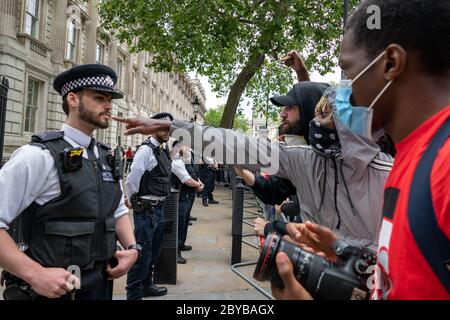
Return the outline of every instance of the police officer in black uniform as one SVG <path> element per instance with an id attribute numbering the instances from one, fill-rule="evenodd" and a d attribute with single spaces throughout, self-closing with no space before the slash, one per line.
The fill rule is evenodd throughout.
<path id="1" fill-rule="evenodd" d="M 54 81 L 54 88 L 63 98 L 63 109 L 68 118 L 60 131 L 33 135 L 31 143 L 16 151 L 0 172 L 0 267 L 6 270 L 3 275 L 6 280 L 5 299 L 59 298 L 63 299 L 102 300 L 112 298 L 112 282 L 107 278 L 116 278 L 125 274 L 138 258 L 139 247 L 135 242 L 131 224 L 121 188 L 121 174 L 113 170 L 114 160 L 108 146 L 96 141 L 92 135 L 95 129 L 108 127 L 112 108 L 112 99 L 122 98 L 122 94 L 114 89 L 117 78 L 115 72 L 107 66 L 95 64 L 77 66 L 57 76 Z M 116 235 L 125 250 L 116 252 Z M 14 237 L 14 241 L 7 232 L 8 226 Z M 15 244 L 21 240 L 20 248 Z"/>
<path id="2" fill-rule="evenodd" d="M 218 204 L 219 202 L 213 198 L 213 192 L 215 188 L 215 184 L 216 180 L 215 177 L 218 166 L 217 162 L 213 159 L 205 159 L 205 157 L 202 157 L 202 164 L 199 165 L 199 176 L 201 180 L 205 182 L 205 187 L 201 194 L 202 202 L 203 206 L 208 206 L 208 204 Z"/>
<path id="3" fill-rule="evenodd" d="M 192 246 L 186 244 L 187 235 L 190 217 L 190 213 L 194 203 L 196 192 L 201 192 L 203 189 L 203 183 L 198 178 L 193 166 L 194 160 L 193 153 L 188 146 L 180 146 L 172 164 L 172 184 L 173 188 L 179 190 L 179 204 L 178 209 L 179 213 L 178 220 L 178 255 L 177 262 L 183 264 L 187 262 L 186 259 L 181 256 L 181 251 L 188 251 L 192 250 Z"/>
<path id="4" fill-rule="evenodd" d="M 140 300 L 144 297 L 153 296 L 159 296 L 167 294 L 167 288 L 156 286 L 153 282 L 153 270 L 161 252 L 161 247 L 164 225 L 164 215 L 163 208 L 164 202 L 171 189 L 171 163 L 170 156 L 167 150 L 166 143 L 170 137 L 168 131 L 159 131 L 154 134 L 142 144 L 135 154 L 126 183 L 126 188 L 129 199 L 128 205 L 133 208 L 135 231 L 135 236 L 138 242 L 142 247 L 142 254 L 136 263 L 129 271 L 127 281 L 127 300 Z M 173 116 L 168 113 L 158 113 L 151 118 L 156 119 L 173 120 Z"/>

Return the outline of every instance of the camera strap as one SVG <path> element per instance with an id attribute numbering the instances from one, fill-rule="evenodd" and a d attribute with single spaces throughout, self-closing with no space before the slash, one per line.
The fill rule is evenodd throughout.
<path id="1" fill-rule="evenodd" d="M 433 206 L 430 182 L 433 165 L 440 150 L 446 142 L 450 135 L 450 117 L 439 130 L 432 140 L 419 162 L 414 174 L 410 190 L 408 202 L 408 217 L 410 229 L 417 244 L 420 250 L 435 274 L 450 294 L 450 242 L 446 235 L 440 228 L 436 219 L 436 213 Z"/>

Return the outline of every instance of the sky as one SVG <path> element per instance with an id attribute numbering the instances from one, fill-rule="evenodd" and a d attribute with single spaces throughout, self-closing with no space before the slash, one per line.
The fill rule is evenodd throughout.
<path id="1" fill-rule="evenodd" d="M 206 96 L 206 109 L 214 108 L 220 105 L 224 105 L 226 103 L 227 97 L 217 97 L 215 93 L 212 90 L 207 77 L 197 76 L 200 80 L 205 90 Z M 322 76 L 317 72 L 310 73 L 311 81 L 320 82 L 324 82 L 328 83 L 332 81 L 338 83 L 341 75 L 341 71 L 338 67 L 334 69 L 334 73 L 330 73 Z M 243 106 L 244 114 L 247 119 L 251 120 L 252 113 L 251 106 L 247 106 L 247 102 L 246 104 L 244 100 Z M 195 77 L 195 74 L 191 74 L 191 76 Z"/>

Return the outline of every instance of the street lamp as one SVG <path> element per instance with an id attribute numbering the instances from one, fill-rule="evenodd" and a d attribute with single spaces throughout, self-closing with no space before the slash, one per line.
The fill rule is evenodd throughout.
<path id="1" fill-rule="evenodd" d="M 194 102 L 193 101 L 194 117 L 194 122 L 198 121 L 197 120 L 197 115 L 199 111 L 200 107 L 200 103 L 198 98 L 196 95 Z"/>
<path id="2" fill-rule="evenodd" d="M 349 0 L 344 0 L 344 10 L 343 25 L 344 33 L 347 23 L 349 12 Z M 341 71 L 341 79 L 345 79 L 345 75 L 342 69 Z"/>
<path id="3" fill-rule="evenodd" d="M 344 18 L 343 22 L 344 28 L 344 30 L 347 24 L 348 17 L 349 11 L 349 0 L 344 0 Z"/>

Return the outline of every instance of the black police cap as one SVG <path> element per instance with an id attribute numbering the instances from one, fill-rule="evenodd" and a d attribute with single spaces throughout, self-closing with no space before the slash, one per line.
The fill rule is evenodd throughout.
<path id="1" fill-rule="evenodd" d="M 152 119 L 167 120 L 173 121 L 174 119 L 174 118 L 171 114 L 166 112 L 161 112 L 163 113 L 158 113 L 154 115 L 151 117 Z"/>
<path id="2" fill-rule="evenodd" d="M 65 71 L 57 76 L 54 80 L 53 85 L 55 90 L 63 97 L 70 92 L 75 92 L 84 89 L 107 92 L 111 94 L 113 99 L 118 99 L 123 98 L 123 94 L 114 87 L 117 81 L 117 75 L 113 69 L 107 66 L 99 64 L 85 64 L 77 66 Z"/>

